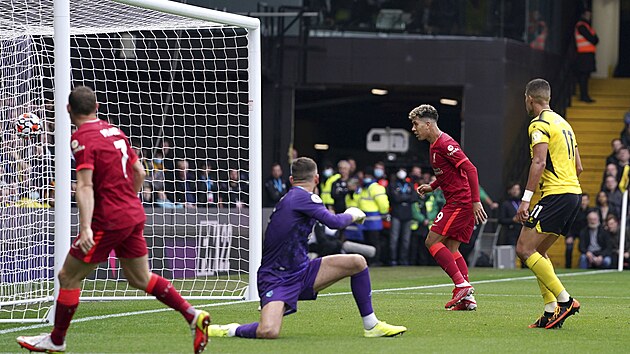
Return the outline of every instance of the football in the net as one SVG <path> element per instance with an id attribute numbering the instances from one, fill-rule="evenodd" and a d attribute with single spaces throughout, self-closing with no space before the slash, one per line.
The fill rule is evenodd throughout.
<path id="1" fill-rule="evenodd" d="M 24 139 L 28 139 L 33 136 L 38 135 L 42 129 L 40 120 L 38 116 L 33 113 L 25 113 L 20 115 L 17 119 L 15 126 L 16 132 L 18 136 Z"/>

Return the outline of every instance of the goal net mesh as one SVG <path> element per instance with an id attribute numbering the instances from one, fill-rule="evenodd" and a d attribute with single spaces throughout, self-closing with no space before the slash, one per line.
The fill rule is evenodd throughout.
<path id="1" fill-rule="evenodd" d="M 125 5 L 106 0 L 96 1 L 71 0 L 70 4 L 71 24 L 71 86 L 86 85 L 95 90 L 99 104 L 98 117 L 118 127 L 128 136 L 148 175 L 140 195 L 147 215 L 145 230 L 151 270 L 170 280 L 183 296 L 190 298 L 244 298 L 248 283 L 249 225 L 249 159 L 248 50 L 247 29 L 187 18 Z M 43 318 L 50 307 L 53 294 L 54 212 L 54 173 L 55 145 L 71 143 L 54 141 L 54 121 L 70 117 L 53 117 L 54 67 L 53 0 L 10 0 L 0 2 L 0 140 L 0 320 Z M 128 286 L 116 255 L 112 252 L 108 261 L 102 264 L 83 283 L 82 299 L 150 298 L 144 293 Z M 14 124 L 18 114 L 33 112 L 43 120 L 42 133 L 29 139 L 22 139 L 15 134 Z M 72 237 L 78 233 L 78 214 L 73 194 Z"/>

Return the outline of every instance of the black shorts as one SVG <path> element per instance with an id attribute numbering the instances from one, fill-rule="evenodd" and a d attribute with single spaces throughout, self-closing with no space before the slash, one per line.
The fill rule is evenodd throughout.
<path id="1" fill-rule="evenodd" d="M 535 205 L 530 210 L 529 217 L 523 226 L 537 230 L 540 233 L 566 236 L 570 229 L 577 215 L 581 202 L 581 195 L 577 194 L 560 194 L 556 195 L 549 195 L 544 197 Z"/>

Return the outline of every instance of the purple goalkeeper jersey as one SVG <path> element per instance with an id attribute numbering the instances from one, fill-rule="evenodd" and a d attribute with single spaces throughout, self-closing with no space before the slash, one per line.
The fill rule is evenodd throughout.
<path id="1" fill-rule="evenodd" d="M 352 223 L 352 216 L 348 214 L 333 214 L 328 211 L 318 195 L 311 193 L 300 187 L 293 187 L 277 204 L 271 216 L 266 230 L 263 247 L 262 263 L 258 272 L 259 291 L 264 290 L 273 285 L 287 281 L 306 270 L 309 260 L 307 255 L 308 249 L 307 242 L 316 220 L 333 229 L 341 229 Z"/>

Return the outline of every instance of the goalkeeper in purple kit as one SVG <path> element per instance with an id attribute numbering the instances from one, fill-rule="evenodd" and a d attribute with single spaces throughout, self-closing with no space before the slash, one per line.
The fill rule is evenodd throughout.
<path id="1" fill-rule="evenodd" d="M 365 259 L 359 255 L 333 255 L 311 260 L 307 257 L 307 241 L 316 220 L 333 229 L 341 229 L 355 222 L 363 222 L 365 214 L 357 208 L 348 208 L 344 213 L 335 215 L 328 211 L 319 196 L 312 193 L 319 183 L 316 164 L 311 158 L 300 157 L 292 162 L 290 180 L 292 187 L 276 206 L 270 218 L 264 239 L 262 263 L 258 271 L 258 288 L 260 295 L 261 321 L 243 325 L 234 323 L 226 325 L 211 325 L 208 329 L 209 336 L 220 337 L 235 337 L 273 339 L 279 337 L 283 316 L 296 312 L 298 300 L 315 300 L 319 291 L 346 277 L 351 277 L 351 289 L 363 321 L 365 337 L 390 337 L 404 333 L 407 329 L 402 326 L 394 326 L 378 320 L 373 311 L 371 300 L 371 288 L 369 272 Z"/>

